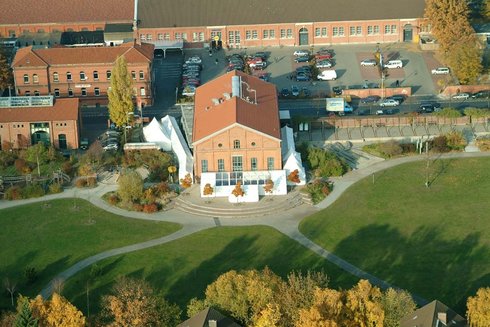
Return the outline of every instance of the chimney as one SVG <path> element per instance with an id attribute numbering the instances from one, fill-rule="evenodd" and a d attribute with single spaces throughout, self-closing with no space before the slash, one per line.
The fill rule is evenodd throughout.
<path id="1" fill-rule="evenodd" d="M 447 313 L 445 312 L 438 312 L 438 320 L 442 322 L 445 325 L 447 325 Z"/>
<path id="2" fill-rule="evenodd" d="M 215 320 L 208 320 L 208 326 L 211 327 L 217 327 L 218 325 L 217 326 L 217 321 Z"/>
<path id="3" fill-rule="evenodd" d="M 240 97 L 240 77 L 238 76 L 232 76 L 232 97 Z"/>

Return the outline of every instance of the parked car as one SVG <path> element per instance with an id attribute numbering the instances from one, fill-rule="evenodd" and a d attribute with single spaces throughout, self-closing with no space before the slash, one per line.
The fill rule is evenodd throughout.
<path id="1" fill-rule="evenodd" d="M 342 95 L 342 87 L 340 86 L 335 86 L 331 88 L 333 89 L 332 90 L 335 95 Z"/>
<path id="2" fill-rule="evenodd" d="M 366 115 L 370 115 L 370 109 L 359 109 L 357 113 L 357 115 L 362 116 Z"/>
<path id="3" fill-rule="evenodd" d="M 114 151 L 118 150 L 118 146 L 119 147 L 117 143 L 110 143 L 108 144 L 104 146 L 103 145 L 103 150 L 105 151 L 116 150 Z"/>
<path id="4" fill-rule="evenodd" d="M 389 99 L 393 99 L 399 102 L 400 104 L 405 101 L 406 97 L 405 95 L 393 95 L 389 97 L 386 98 Z"/>
<path id="5" fill-rule="evenodd" d="M 334 65 L 333 64 L 330 60 L 321 60 L 323 61 L 318 61 L 315 66 L 318 68 L 330 68 Z"/>
<path id="6" fill-rule="evenodd" d="M 303 66 L 300 66 L 296 68 L 296 72 L 299 73 L 306 73 L 311 74 L 311 67 L 307 65 Z"/>
<path id="7" fill-rule="evenodd" d="M 296 96 L 295 97 L 299 96 L 300 92 L 300 91 L 298 87 L 299 86 L 293 85 L 291 88 L 291 92 L 292 96 Z"/>
<path id="8" fill-rule="evenodd" d="M 202 62 L 201 58 L 197 56 L 194 56 L 189 58 L 184 62 L 187 64 L 201 64 Z"/>
<path id="9" fill-rule="evenodd" d="M 195 94 L 196 87 L 194 86 L 188 85 L 186 86 L 185 86 L 183 90 L 182 95 L 187 96 L 194 96 Z"/>
<path id="10" fill-rule="evenodd" d="M 380 97 L 378 96 L 372 95 L 370 96 L 366 96 L 368 97 L 361 98 L 360 102 L 363 103 L 374 103 L 378 101 L 379 101 Z"/>
<path id="11" fill-rule="evenodd" d="M 439 67 L 431 70 L 431 74 L 436 75 L 445 74 L 449 74 L 450 72 L 449 68 L 445 67 Z"/>
<path id="12" fill-rule="evenodd" d="M 310 54 L 311 53 L 307 50 L 298 50 L 294 51 L 293 55 L 296 56 L 309 56 Z"/>
<path id="13" fill-rule="evenodd" d="M 255 62 L 249 65 L 250 67 L 251 68 L 257 70 L 261 70 L 266 68 L 267 67 L 267 63 L 265 61 L 261 61 L 259 62 Z"/>
<path id="14" fill-rule="evenodd" d="M 320 80 L 328 81 L 331 80 L 336 80 L 337 76 L 337 74 L 335 70 L 326 70 L 317 75 L 317 79 Z"/>
<path id="15" fill-rule="evenodd" d="M 459 93 L 457 94 L 452 96 L 452 99 L 461 100 L 465 100 L 469 98 L 470 96 L 470 94 L 468 93 Z"/>
<path id="16" fill-rule="evenodd" d="M 266 53 L 264 52 L 259 52 L 255 53 L 254 57 L 258 57 L 262 59 L 264 61 L 266 61 L 268 57 Z"/>
<path id="17" fill-rule="evenodd" d="M 490 90 L 483 90 L 478 92 L 477 92 L 472 95 L 471 97 L 474 98 L 482 98 L 486 99 L 490 98 Z"/>
<path id="18" fill-rule="evenodd" d="M 300 56 L 296 57 L 294 61 L 297 63 L 304 62 L 309 62 L 310 58 L 309 55 L 305 55 L 307 56 Z"/>
<path id="19" fill-rule="evenodd" d="M 361 67 L 362 66 L 376 66 L 377 64 L 377 63 L 375 59 L 365 59 L 360 62 Z"/>
<path id="20" fill-rule="evenodd" d="M 384 110 L 380 109 L 378 110 L 376 110 L 376 115 L 384 115 L 385 114 Z"/>
<path id="21" fill-rule="evenodd" d="M 379 104 L 380 107 L 389 107 L 398 106 L 400 104 L 397 100 L 391 99 L 383 99 Z"/>
<path id="22" fill-rule="evenodd" d="M 328 53 L 332 55 L 336 54 L 334 53 L 336 52 L 332 49 L 326 48 L 322 48 L 320 49 L 315 53 L 319 54 L 323 54 Z"/>
<path id="23" fill-rule="evenodd" d="M 311 79 L 311 75 L 306 73 L 305 73 L 300 72 L 296 74 L 296 81 L 310 81 Z"/>
<path id="24" fill-rule="evenodd" d="M 319 61 L 327 59 L 332 59 L 333 57 L 334 56 L 330 53 L 324 53 L 320 54 L 316 54 L 315 57 L 316 60 Z"/>
<path id="25" fill-rule="evenodd" d="M 402 68 L 403 66 L 403 62 L 400 60 L 389 60 L 384 66 L 384 67 L 389 69 L 398 68 Z"/>
<path id="26" fill-rule="evenodd" d="M 430 101 L 425 101 L 421 103 L 419 107 L 420 108 L 419 112 L 424 113 L 429 113 L 441 108 L 441 105 L 438 103 Z"/>
<path id="27" fill-rule="evenodd" d="M 290 94 L 289 89 L 285 88 L 283 88 L 280 93 L 281 96 L 284 97 L 288 97 Z"/>

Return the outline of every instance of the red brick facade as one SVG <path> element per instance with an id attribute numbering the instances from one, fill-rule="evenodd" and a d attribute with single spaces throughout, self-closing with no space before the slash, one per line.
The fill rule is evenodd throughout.
<path id="1" fill-rule="evenodd" d="M 153 46 L 146 44 L 142 46 L 129 47 L 125 45 L 119 47 L 69 48 L 54 48 L 34 50 L 30 47 L 19 50 L 13 63 L 13 69 L 16 95 L 22 96 L 45 95 L 52 95 L 63 98 L 70 97 L 79 97 L 82 105 L 104 105 L 108 103 L 107 91 L 110 86 L 111 71 L 117 56 L 123 55 L 127 58 L 128 72 L 132 75 L 135 101 L 138 106 L 151 105 L 153 92 L 151 59 L 153 54 Z M 142 53 L 138 47 L 148 47 Z M 73 57 L 72 62 L 66 59 L 68 56 Z M 85 59 L 84 56 L 91 56 Z"/>

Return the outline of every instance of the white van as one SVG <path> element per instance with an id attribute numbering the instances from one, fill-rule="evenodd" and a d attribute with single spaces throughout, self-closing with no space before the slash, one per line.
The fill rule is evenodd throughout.
<path id="1" fill-rule="evenodd" d="M 403 66 L 403 62 L 400 60 L 390 60 L 383 66 L 390 69 L 393 68 L 402 68 Z"/>
<path id="2" fill-rule="evenodd" d="M 317 77 L 318 80 L 328 81 L 331 80 L 336 80 L 337 78 L 337 74 L 335 70 L 324 70 L 326 71 L 322 71 Z"/>

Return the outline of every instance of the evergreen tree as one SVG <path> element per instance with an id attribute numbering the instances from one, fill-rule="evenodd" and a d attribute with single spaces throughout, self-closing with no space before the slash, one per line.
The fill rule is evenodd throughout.
<path id="1" fill-rule="evenodd" d="M 132 80 L 127 68 L 127 62 L 123 56 L 119 56 L 116 61 L 111 74 L 110 90 L 108 91 L 109 105 L 108 104 L 110 119 L 119 127 L 120 127 L 128 123 L 128 119 L 130 119 L 129 114 L 133 112 L 132 87 Z"/>
<path id="2" fill-rule="evenodd" d="M 23 299 L 20 307 L 20 311 L 18 313 L 16 317 L 14 326 L 17 327 L 37 327 L 38 325 L 38 321 L 33 316 L 27 299 Z"/>

